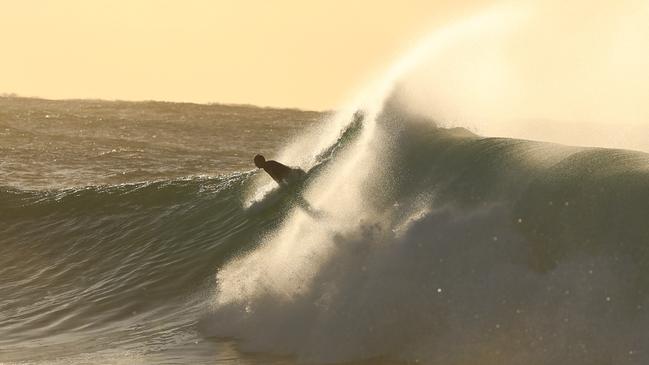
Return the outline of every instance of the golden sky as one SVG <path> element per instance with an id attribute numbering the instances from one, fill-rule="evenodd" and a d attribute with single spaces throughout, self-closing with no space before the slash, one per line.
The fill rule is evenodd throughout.
<path id="1" fill-rule="evenodd" d="M 421 37 L 437 27 L 487 4 L 488 0 L 407 0 L 403 1 L 339 0 L 318 1 L 290 0 L 188 0 L 184 1 L 146 0 L 40 0 L 0 0 L 0 92 L 51 98 L 102 98 L 107 99 L 242 103 L 312 109 L 333 109 L 365 83 L 378 75 Z"/>

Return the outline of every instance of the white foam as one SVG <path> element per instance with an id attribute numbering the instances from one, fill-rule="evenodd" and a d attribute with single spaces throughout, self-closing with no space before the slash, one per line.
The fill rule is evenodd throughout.
<path id="1" fill-rule="evenodd" d="M 361 134 L 311 182 L 304 197 L 327 218 L 316 219 L 297 209 L 252 252 L 228 263 L 217 275 L 218 287 L 214 302 L 212 331 L 216 334 L 241 338 L 243 349 L 296 354 L 299 360 L 310 362 L 352 361 L 380 356 L 432 363 L 528 364 L 532 363 L 587 364 L 608 359 L 613 363 L 641 363 L 648 355 L 638 351 L 646 340 L 649 318 L 645 311 L 628 312 L 629 301 L 605 300 L 622 296 L 630 290 L 620 274 L 626 262 L 612 262 L 605 257 L 571 257 L 550 274 L 536 272 L 529 263 L 526 239 L 517 234 L 509 207 L 495 203 L 471 210 L 435 204 L 435 190 L 410 192 L 391 175 L 391 167 L 404 162 L 390 157 L 409 143 L 397 137 L 402 130 L 411 128 L 407 119 L 381 119 L 384 104 L 396 91 L 410 107 L 430 99 L 413 100 L 407 91 L 416 90 L 415 97 L 438 96 L 432 110 L 414 108 L 434 115 L 444 126 L 467 126 L 465 119 L 485 111 L 494 112 L 475 119 L 475 128 L 482 132 L 502 130 L 489 124 L 506 107 L 492 108 L 491 104 L 514 90 L 513 85 L 500 85 L 501 80 L 511 80 L 509 66 L 500 64 L 504 55 L 468 59 L 486 55 L 533 13 L 498 8 L 435 33 L 390 70 L 386 77 L 363 94 L 364 98 L 333 118 L 332 122 L 288 147 L 280 157 L 290 163 L 311 166 L 318 153 L 334 143 L 357 107 L 367 111 Z M 425 94 L 426 88 L 412 89 L 412 78 L 421 75 L 422 67 L 435 77 L 434 94 Z M 435 59 L 432 71 L 421 60 Z M 583 274 L 596 267 L 596 276 Z M 619 318 L 618 313 L 626 313 L 630 318 Z M 414 194 L 406 199 L 398 194 Z"/>

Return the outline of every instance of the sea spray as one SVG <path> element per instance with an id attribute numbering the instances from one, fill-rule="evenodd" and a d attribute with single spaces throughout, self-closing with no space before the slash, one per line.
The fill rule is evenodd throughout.
<path id="1" fill-rule="evenodd" d="M 631 175 L 638 186 L 647 185 L 649 160 L 646 154 L 629 152 L 623 169 L 616 151 L 588 150 L 527 141 L 481 138 L 467 131 L 438 129 L 435 123 L 407 113 L 392 99 L 375 122 L 374 134 L 361 151 L 350 149 L 355 156 L 342 164 L 345 180 L 335 178 L 336 159 L 307 191 L 306 197 L 327 213 L 327 219 L 313 219 L 296 208 L 277 231 L 262 241 L 258 249 L 233 261 L 219 271 L 216 302 L 209 320 L 209 332 L 238 337 L 246 350 L 295 353 L 304 361 L 333 362 L 378 357 L 412 360 L 460 362 L 464 361 L 523 362 L 589 363 L 605 355 L 622 363 L 636 363 L 648 327 L 645 290 L 647 227 L 634 220 L 627 225 L 609 226 L 618 241 L 593 240 L 593 228 L 611 219 L 611 213 L 635 203 L 635 213 L 647 208 L 644 190 L 628 190 Z M 593 199 L 584 181 L 598 181 L 598 176 L 619 182 L 622 200 Z M 600 161 L 599 169 L 607 173 L 591 177 L 577 175 L 564 190 L 558 178 L 570 171 L 587 170 L 592 161 Z M 569 229 L 550 224 L 556 215 L 580 219 Z M 354 162 L 367 169 L 353 169 L 343 164 Z M 611 326 L 626 330 L 603 332 Z M 371 156 L 359 159 L 360 151 Z M 341 189 L 333 195 L 331 185 Z M 597 208 L 597 215 L 584 215 Z"/>
<path id="2" fill-rule="evenodd" d="M 646 69 L 649 64 L 649 53 L 645 47 L 649 34 L 645 26 L 649 20 L 649 11 L 643 1 L 630 0 L 598 3 L 579 1 L 564 2 L 551 0 L 542 2 L 525 1 L 504 3 L 489 10 L 479 21 L 459 23 L 435 32 L 423 41 L 415 58 L 405 57 L 410 66 L 398 76 L 397 94 L 409 109 L 433 118 L 446 127 L 466 127 L 481 135 L 549 141 L 571 145 L 623 148 L 649 151 L 646 137 L 649 133 L 649 109 L 645 100 L 649 92 L 649 78 Z"/>
<path id="3" fill-rule="evenodd" d="M 205 334 L 236 337 L 244 350 L 294 354 L 302 362 L 329 363 L 376 359 L 385 359 L 448 364 L 642 364 L 649 360 L 643 348 L 649 339 L 648 285 L 649 231 L 644 223 L 649 209 L 649 156 L 639 152 L 569 147 L 547 143 L 501 138 L 486 138 L 457 127 L 441 114 L 431 120 L 403 96 L 409 90 L 401 80 L 419 60 L 414 56 L 395 68 L 361 108 L 366 113 L 360 133 L 321 168 L 315 169 L 302 195 L 324 214 L 324 218 L 313 218 L 297 207 L 290 211 L 279 227 L 258 242 L 258 248 L 235 259 L 219 269 L 211 313 L 201 321 Z M 431 40 L 452 42 L 498 24 L 498 17 L 487 16 L 447 30 Z M 352 121 L 351 112 L 344 112 L 319 143 L 301 142 L 318 148 L 304 149 L 307 161 L 339 142 L 342 120 Z M 426 45 L 413 55 L 424 55 L 436 46 Z"/>

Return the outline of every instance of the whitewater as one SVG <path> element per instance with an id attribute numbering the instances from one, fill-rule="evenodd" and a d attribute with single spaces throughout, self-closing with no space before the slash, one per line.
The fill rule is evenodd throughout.
<path id="1" fill-rule="evenodd" d="M 446 364 L 646 364 L 649 360 L 649 156 L 645 138 L 647 110 L 642 101 L 645 53 L 619 41 L 642 30 L 643 13 L 619 22 L 640 4 L 631 2 L 610 12 L 593 7 L 597 21 L 569 25 L 581 31 L 563 43 L 541 42 L 548 34 L 538 32 L 546 16 L 563 19 L 555 7 L 499 7 L 434 32 L 335 114 L 229 106 L 201 106 L 160 103 L 51 102 L 12 98 L 3 100 L 2 135 L 6 157 L 0 197 L 0 362 L 21 363 Z M 265 175 L 251 169 L 250 141 L 258 141 L 274 159 L 307 171 L 303 184 L 278 187 Z M 289 137 L 280 151 L 254 132 L 277 128 Z M 520 54 L 521 33 L 536 41 L 532 57 Z M 592 74 L 575 72 L 584 65 L 569 56 L 583 55 L 587 44 Z M 593 41 L 589 31 L 596 26 L 614 35 Z M 619 73 L 621 54 L 636 57 Z M 39 166 L 29 161 L 46 154 L 52 160 Z M 600 60 L 613 46 L 617 50 L 613 59 Z M 56 146 L 39 149 L 43 140 Z"/>

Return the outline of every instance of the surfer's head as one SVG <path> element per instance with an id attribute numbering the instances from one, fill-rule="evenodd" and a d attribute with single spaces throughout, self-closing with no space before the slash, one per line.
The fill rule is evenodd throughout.
<path id="1" fill-rule="evenodd" d="M 266 162 L 264 156 L 259 154 L 257 154 L 254 158 L 255 167 L 262 168 L 264 167 Z"/>

